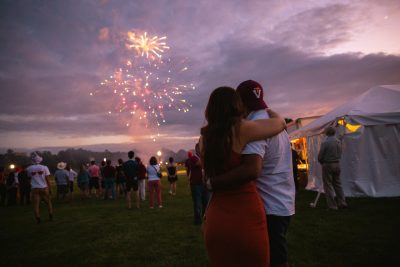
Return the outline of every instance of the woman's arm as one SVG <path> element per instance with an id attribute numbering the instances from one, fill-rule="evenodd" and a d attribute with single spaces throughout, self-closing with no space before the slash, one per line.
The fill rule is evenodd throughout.
<path id="1" fill-rule="evenodd" d="M 255 121 L 243 120 L 241 121 L 240 130 L 240 136 L 239 136 L 242 146 L 250 142 L 265 139 L 273 136 L 281 132 L 286 128 L 286 124 L 284 119 L 277 113 L 271 110 L 267 110 L 271 118 L 270 119 L 254 120 Z"/>

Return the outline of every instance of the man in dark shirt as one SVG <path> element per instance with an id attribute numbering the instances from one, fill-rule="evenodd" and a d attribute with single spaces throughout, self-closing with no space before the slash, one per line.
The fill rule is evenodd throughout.
<path id="1" fill-rule="evenodd" d="M 347 208 L 347 204 L 345 198 L 340 179 L 340 169 L 341 147 L 340 142 L 335 136 L 335 129 L 332 127 L 328 127 L 326 130 L 326 138 L 321 144 L 319 153 L 318 158 L 319 163 L 322 164 L 322 176 L 324 189 L 327 202 L 328 209 L 336 210 L 339 208 Z M 335 201 L 334 193 L 338 199 Z"/>
<path id="2" fill-rule="evenodd" d="M 203 177 L 203 173 L 201 161 L 199 156 L 199 145 L 197 142 L 196 147 L 196 153 L 189 158 L 187 162 L 187 167 L 189 175 L 189 179 L 192 197 L 193 202 L 194 214 L 194 225 L 201 225 L 203 216 L 208 203 L 208 192 L 205 187 Z"/>
<path id="3" fill-rule="evenodd" d="M 18 173 L 18 179 L 20 186 L 20 204 L 22 205 L 26 204 L 28 205 L 30 204 L 31 192 L 31 180 L 27 173 L 26 168 L 28 166 L 24 166 L 22 170 Z"/>
<path id="4" fill-rule="evenodd" d="M 110 191 L 111 189 L 111 197 L 114 201 L 115 197 L 115 193 L 116 194 L 115 190 L 116 170 L 114 166 L 111 166 L 111 160 L 108 159 L 106 162 L 106 166 L 103 169 L 103 176 L 105 187 L 104 199 L 108 199 L 109 197 Z"/>
<path id="5" fill-rule="evenodd" d="M 146 177 L 146 173 L 147 173 L 145 165 L 144 165 L 139 157 L 135 157 L 135 159 L 138 164 L 138 176 L 137 174 L 138 180 L 138 186 L 139 198 L 143 201 L 145 201 L 146 185 L 145 187 Z"/>
<path id="6" fill-rule="evenodd" d="M 135 193 L 136 199 L 136 204 L 137 208 L 140 208 L 139 194 L 138 187 L 138 164 L 134 159 L 134 154 L 133 150 L 128 152 L 128 157 L 129 159 L 123 164 L 123 168 L 126 178 L 126 195 L 127 205 L 128 209 L 131 209 L 131 193 L 132 189 Z"/>

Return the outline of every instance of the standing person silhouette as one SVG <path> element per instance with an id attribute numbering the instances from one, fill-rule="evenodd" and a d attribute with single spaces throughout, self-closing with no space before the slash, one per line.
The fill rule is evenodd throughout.
<path id="1" fill-rule="evenodd" d="M 31 183 L 33 204 L 34 213 L 37 223 L 41 223 L 40 210 L 39 211 L 40 205 L 40 201 L 42 200 L 46 203 L 48 210 L 49 220 L 52 221 L 53 219 L 53 209 L 52 202 L 50 197 L 51 193 L 51 188 L 49 178 L 50 173 L 48 167 L 40 164 L 42 161 L 42 157 L 41 157 L 35 153 L 32 155 L 32 159 L 33 165 L 30 165 L 27 169 L 28 175 L 31 179 Z"/>
<path id="2" fill-rule="evenodd" d="M 22 170 L 18 173 L 18 177 L 20 188 L 20 204 L 23 205 L 27 204 L 28 205 L 30 204 L 31 196 L 31 181 L 26 170 L 27 166 L 23 166 Z"/>
<path id="3" fill-rule="evenodd" d="M 96 164 L 95 160 L 92 160 L 88 169 L 89 177 L 90 177 L 89 184 L 89 194 L 92 195 L 92 190 L 94 187 L 94 195 L 97 197 L 101 196 L 100 195 L 100 175 L 101 175 L 100 171 L 100 167 L 97 165 Z"/>
<path id="4" fill-rule="evenodd" d="M 149 192 L 149 205 L 152 210 L 154 207 L 154 198 L 158 199 L 157 200 L 157 203 L 159 208 L 163 208 L 162 201 L 161 184 L 161 180 L 162 176 L 160 167 L 155 156 L 152 156 L 149 161 L 149 165 L 147 167 L 148 184 Z"/>
<path id="5" fill-rule="evenodd" d="M 127 209 L 131 209 L 132 206 L 131 201 L 132 190 L 134 192 L 136 201 L 136 208 L 140 208 L 139 194 L 138 189 L 138 163 L 135 161 L 134 156 L 134 151 L 129 151 L 128 153 L 128 157 L 129 159 L 123 163 L 123 169 L 125 174 L 126 180 L 126 193 Z"/>
<path id="6" fill-rule="evenodd" d="M 271 263 L 272 267 L 289 266 L 288 261 L 288 248 L 286 236 L 290 221 L 295 212 L 295 188 L 292 165 L 292 155 L 290 141 L 286 131 L 283 131 L 275 136 L 247 144 L 241 152 L 241 164 L 223 175 L 211 178 L 212 187 L 216 190 L 245 183 L 255 178 L 257 189 L 263 202 L 267 217 L 270 247 Z M 248 80 L 241 83 L 236 90 L 243 102 L 247 119 L 254 121 L 262 119 L 266 119 L 270 117 L 266 110 L 267 106 L 263 98 L 263 87 L 258 83 L 252 80 Z M 259 174 L 255 177 L 249 174 L 254 170 L 259 170 Z"/>
<path id="7" fill-rule="evenodd" d="M 213 191 L 205 216 L 204 229 L 204 236 L 207 252 L 212 266 L 269 266 L 269 244 L 266 218 L 264 208 L 254 182 L 249 181 L 238 186 L 228 187 L 223 190 Z M 214 90 L 210 96 L 205 113 L 207 125 L 201 129 L 200 148 L 205 173 L 212 181 L 213 177 L 223 174 L 241 164 L 240 154 L 246 144 L 253 141 L 260 140 L 276 135 L 284 129 L 285 123 L 283 119 L 271 111 L 273 118 L 264 120 L 250 121 L 243 119 L 244 113 L 242 102 L 239 95 L 234 89 L 227 87 L 221 87 Z M 256 177 L 261 167 L 250 170 L 246 175 Z"/>
<path id="8" fill-rule="evenodd" d="M 135 157 L 135 159 L 138 164 L 138 186 L 139 196 L 140 200 L 145 201 L 146 197 L 146 177 L 147 171 L 145 166 L 139 157 Z"/>
<path id="9" fill-rule="evenodd" d="M 319 150 L 318 160 L 322 166 L 322 171 L 323 185 L 327 203 L 328 209 L 335 210 L 339 208 L 347 208 L 347 205 L 344 194 L 341 184 L 340 175 L 340 160 L 342 151 L 340 142 L 335 136 L 336 130 L 332 127 L 328 127 L 325 132 L 327 138 L 321 143 L 320 152 Z M 337 199 L 335 201 L 335 194 Z"/>
<path id="10" fill-rule="evenodd" d="M 173 157 L 170 157 L 169 159 L 169 163 L 167 167 L 168 180 L 170 184 L 170 188 L 169 193 L 171 195 L 176 195 L 176 183 L 178 179 L 177 171 L 177 167 L 175 162 L 174 161 Z"/>
<path id="11" fill-rule="evenodd" d="M 192 199 L 193 203 L 194 219 L 194 225 L 201 225 L 203 220 L 203 216 L 204 216 L 209 199 L 209 193 L 206 188 L 203 172 L 203 166 L 200 158 L 200 154 L 199 143 L 195 144 L 195 153 L 190 155 L 187 162 L 187 166 L 189 175 L 189 181 Z"/>

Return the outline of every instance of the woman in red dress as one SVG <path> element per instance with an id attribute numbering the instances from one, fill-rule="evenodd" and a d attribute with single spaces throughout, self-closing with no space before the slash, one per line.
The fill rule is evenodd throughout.
<path id="1" fill-rule="evenodd" d="M 255 184 L 251 181 L 246 184 L 213 193 L 205 215 L 204 232 L 205 243 L 209 260 L 212 266 L 253 266 L 269 266 L 269 245 L 265 212 L 262 202 L 257 192 Z M 207 125 L 201 129 L 200 146 L 206 178 L 219 175 L 240 164 L 240 152 L 247 143 L 257 140 L 268 138 L 282 131 L 285 126 L 284 120 L 275 113 L 271 112 L 272 118 L 267 120 L 249 121 L 243 119 L 244 112 L 241 100 L 235 90 L 229 87 L 221 87 L 214 90 L 210 97 L 205 113 Z"/>

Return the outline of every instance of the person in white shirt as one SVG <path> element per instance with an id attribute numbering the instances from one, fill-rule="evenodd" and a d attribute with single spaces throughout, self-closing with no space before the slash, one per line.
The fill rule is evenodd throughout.
<path id="1" fill-rule="evenodd" d="M 160 167 L 158 164 L 157 159 L 153 156 L 152 156 L 149 161 L 149 165 L 147 167 L 148 184 L 149 192 L 149 202 L 150 208 L 154 208 L 154 194 L 156 195 L 158 207 L 161 208 L 163 207 L 162 204 L 161 188 L 160 179 L 162 177 Z"/>
<path id="2" fill-rule="evenodd" d="M 35 153 L 32 153 L 32 159 L 33 165 L 30 165 L 27 169 L 28 175 L 31 179 L 32 194 L 34 214 L 38 225 L 41 221 L 40 216 L 40 211 L 39 209 L 40 205 L 40 201 L 43 200 L 46 204 L 48 209 L 49 219 L 51 222 L 53 219 L 53 209 L 51 200 L 50 196 L 51 194 L 51 190 L 50 183 L 48 177 L 50 174 L 48 167 L 39 163 L 43 162 L 41 157 Z"/>
<path id="3" fill-rule="evenodd" d="M 69 196 L 72 201 L 73 196 L 74 182 L 75 178 L 77 177 L 77 173 L 71 168 L 69 164 L 67 164 L 66 169 L 68 171 L 69 175 Z"/>
<path id="4" fill-rule="evenodd" d="M 295 214 L 295 186 L 293 177 L 292 162 L 292 155 L 289 137 L 286 130 L 273 137 L 265 140 L 252 142 L 246 145 L 242 152 L 242 161 L 241 165 L 222 175 L 210 178 L 212 190 L 217 190 L 245 183 L 252 179 L 255 175 L 250 175 L 257 171 L 256 180 L 257 189 L 263 201 L 267 216 L 267 221 L 269 234 L 271 263 L 271 267 L 284 266 L 288 266 L 288 249 L 286 235 L 290 222 L 291 217 Z M 240 83 L 237 90 L 247 111 L 247 119 L 254 120 L 266 119 L 270 117 L 266 111 L 267 107 L 263 99 L 263 89 L 260 84 L 251 80 Z"/>

